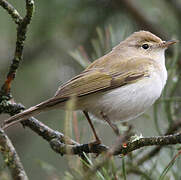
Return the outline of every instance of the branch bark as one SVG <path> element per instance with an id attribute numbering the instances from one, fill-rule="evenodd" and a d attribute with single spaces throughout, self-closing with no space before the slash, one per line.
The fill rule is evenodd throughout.
<path id="1" fill-rule="evenodd" d="M 140 139 L 135 141 L 131 141 L 126 144 L 124 143 L 125 144 L 118 143 L 112 154 L 113 155 L 126 155 L 131 152 L 139 149 L 143 147 L 157 145 L 162 146 L 169 145 L 180 144 L 181 142 L 181 133 L 178 133 L 176 134 L 164 136 L 161 136 L 145 138 L 140 138 Z M 51 144 L 54 150 L 59 153 L 63 155 L 64 154 L 79 154 L 84 152 L 87 153 L 99 153 L 106 152 L 111 149 L 106 146 L 101 144 L 96 144 L 92 146 L 91 145 L 91 144 L 71 145 L 69 145 L 63 144 L 58 141 L 54 139 L 55 140 L 51 141 Z"/>
<path id="2" fill-rule="evenodd" d="M 141 165 L 148 160 L 153 157 L 160 152 L 160 151 L 163 146 L 158 146 L 156 147 L 146 154 L 139 159 L 138 159 L 136 163 L 137 165 Z M 165 135 L 169 135 L 175 133 L 179 128 L 180 130 L 181 124 L 181 119 L 177 121 L 176 121 L 170 126 L 165 134 Z"/>
<path id="3" fill-rule="evenodd" d="M 22 122 L 23 125 L 28 127 L 47 141 L 48 141 L 52 149 L 58 153 L 62 155 L 67 154 L 74 154 L 81 155 L 83 152 L 88 153 L 94 153 L 99 154 L 103 152 L 106 152 L 110 150 L 110 148 L 102 144 L 91 144 L 93 143 L 85 144 L 80 144 L 67 137 L 66 137 L 61 133 L 57 131 L 55 131 L 50 128 L 34 118 L 29 118 L 29 119 Z M 168 129 L 166 134 L 165 136 L 161 136 L 145 138 L 141 138 L 135 141 L 130 141 L 126 143 L 127 144 L 121 142 L 120 144 L 118 141 L 118 144 L 114 150 L 113 155 L 125 155 L 140 148 L 147 146 L 160 145 L 156 149 L 149 153 L 149 157 L 154 155 L 160 151 L 161 147 L 161 146 L 168 145 L 178 144 L 181 143 L 181 133 L 177 133 L 172 135 L 166 135 L 175 132 L 181 125 L 181 119 L 180 121 L 176 121 L 174 125 Z M 139 164 L 141 164 L 147 160 L 147 158 L 143 159 L 139 161 Z M 23 107 L 18 104 L 16 108 L 14 106 L 14 110 L 18 108 L 23 109 Z M 16 104 L 13 105 L 16 106 Z"/>
<path id="4" fill-rule="evenodd" d="M 0 101 L 1 101 L 3 97 L 10 99 L 11 99 L 10 90 L 12 81 L 14 80 L 16 73 L 17 70 L 22 59 L 22 57 L 24 46 L 24 42 L 25 42 L 28 25 L 29 25 L 33 14 L 34 6 L 34 1 L 32 0 L 26 0 L 26 14 L 24 18 L 22 19 L 17 10 L 5 0 L 0 0 L 0 4 L 3 8 L 7 10 L 10 15 L 11 15 L 17 25 L 18 25 L 17 30 L 17 35 L 16 46 L 13 60 L 11 65 L 5 82 L 1 88 L 0 95 Z"/>
<path id="5" fill-rule="evenodd" d="M 24 18 L 22 18 L 17 10 L 9 3 L 5 0 L 0 0 L 0 6 L 2 6 L 11 16 L 13 20 L 17 25 L 17 35 L 16 46 L 13 60 L 8 73 L 5 81 L 1 88 L 0 93 L 0 113 L 5 112 L 6 112 L 12 115 L 13 114 L 17 113 L 23 108 L 19 105 L 14 106 L 12 103 L 12 99 L 11 102 L 7 101 L 11 99 L 10 91 L 11 87 L 11 83 L 14 79 L 21 60 L 22 60 L 22 56 L 24 47 L 24 42 L 26 38 L 27 29 L 32 17 L 34 6 L 34 1 L 32 0 L 26 0 L 26 14 Z M 27 180 L 28 178 L 26 174 L 20 161 L 20 159 L 16 151 L 8 137 L 1 128 L 0 130 L 0 150 L 4 158 L 4 161 L 9 168 L 13 179 L 18 180 Z M 3 108 L 6 107 L 5 109 Z"/>
<path id="6" fill-rule="evenodd" d="M 2 6 L 6 11 L 7 9 L 7 11 L 10 15 L 15 23 L 19 25 L 22 21 L 23 19 L 20 15 L 18 11 L 8 2 L 5 0 L 0 0 L 0 6 Z"/>
<path id="7" fill-rule="evenodd" d="M 7 135 L 6 135 L 2 129 L 0 129 L 0 151 L 3 156 L 5 164 L 7 165 L 9 169 L 14 180 L 28 180 L 28 178 L 22 165 L 20 161 L 20 159 L 15 149 Z"/>

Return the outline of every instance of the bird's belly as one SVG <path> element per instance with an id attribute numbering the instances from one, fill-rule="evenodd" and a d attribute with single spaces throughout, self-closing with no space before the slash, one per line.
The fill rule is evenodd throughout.
<path id="1" fill-rule="evenodd" d="M 92 95 L 82 101 L 81 103 L 85 109 L 99 119 L 102 119 L 101 115 L 101 111 L 102 112 L 107 115 L 108 118 L 112 121 L 126 121 L 135 118 L 145 112 L 160 96 L 163 88 L 159 77 L 150 77 L 149 78 L 145 78 L 141 80 L 138 82 L 123 86 L 103 93 Z"/>

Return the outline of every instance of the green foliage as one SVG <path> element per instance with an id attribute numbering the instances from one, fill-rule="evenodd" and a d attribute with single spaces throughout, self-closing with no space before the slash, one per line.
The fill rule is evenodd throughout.
<path id="1" fill-rule="evenodd" d="M 109 180 L 122 179 L 122 169 L 120 168 L 116 168 L 116 165 L 114 159 L 112 158 L 105 162 L 97 171 L 93 173 L 89 176 L 87 176 L 87 172 L 88 174 L 89 170 L 94 169 L 95 165 L 96 164 L 100 162 L 100 158 L 98 159 L 93 158 L 89 157 L 85 154 L 86 157 L 86 161 L 82 160 L 78 167 L 75 168 L 70 170 L 69 172 L 65 172 L 64 180 L 81 180 L 85 179 L 85 176 L 88 179 L 105 180 Z M 126 173 L 125 176 L 123 177 L 126 177 Z"/>
<path id="2" fill-rule="evenodd" d="M 90 59 L 96 59 L 100 57 L 108 52 L 112 49 L 113 45 L 113 41 L 111 41 L 115 38 L 114 35 L 113 30 L 111 26 L 108 26 L 103 30 L 99 27 L 96 28 L 97 36 L 97 38 L 96 39 L 92 39 L 91 42 L 93 50 L 93 54 L 89 57 L 88 53 L 85 51 L 84 47 L 81 46 L 77 49 L 73 51 L 70 51 L 69 53 L 73 58 L 77 62 L 83 67 L 85 68 L 86 67 L 91 63 Z"/>

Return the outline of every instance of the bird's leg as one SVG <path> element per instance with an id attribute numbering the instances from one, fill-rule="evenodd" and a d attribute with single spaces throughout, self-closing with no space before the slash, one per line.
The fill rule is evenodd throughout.
<path id="1" fill-rule="evenodd" d="M 101 141 L 98 136 L 93 125 L 91 120 L 87 111 L 83 111 L 83 112 L 86 117 L 86 118 L 88 121 L 90 125 L 96 140 L 94 143 L 95 144 L 101 144 Z"/>
<path id="2" fill-rule="evenodd" d="M 120 136 L 120 133 L 118 128 L 117 125 L 110 121 L 110 120 L 106 114 L 101 111 L 101 115 L 104 120 L 108 123 L 113 130 L 117 136 Z"/>

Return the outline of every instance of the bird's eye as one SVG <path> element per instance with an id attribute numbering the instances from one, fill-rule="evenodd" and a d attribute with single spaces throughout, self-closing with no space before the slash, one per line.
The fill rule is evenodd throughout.
<path id="1" fill-rule="evenodd" d="M 149 45 L 147 44 L 143 44 L 142 47 L 144 49 L 148 49 L 149 47 Z"/>

